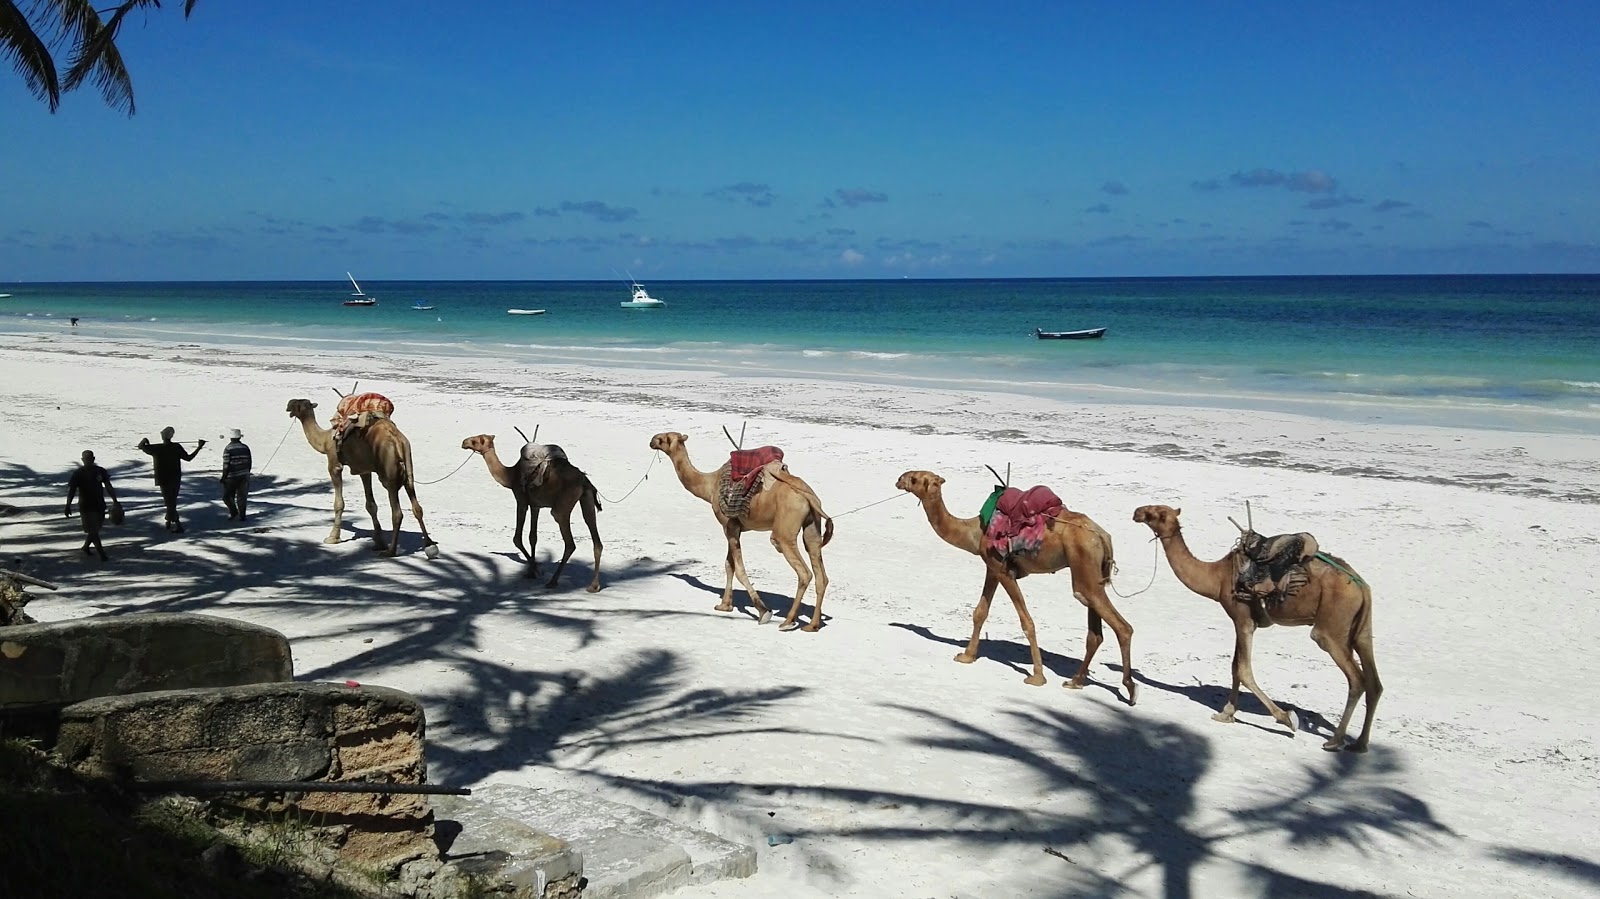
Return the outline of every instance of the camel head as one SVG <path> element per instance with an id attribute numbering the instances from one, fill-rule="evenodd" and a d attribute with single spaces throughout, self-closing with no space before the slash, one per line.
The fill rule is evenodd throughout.
<path id="1" fill-rule="evenodd" d="M 652 437 L 649 444 L 652 449 L 664 452 L 670 456 L 677 452 L 682 451 L 689 438 L 684 434 L 676 432 L 663 432 Z"/>
<path id="2" fill-rule="evenodd" d="M 286 410 L 290 416 L 303 421 L 314 418 L 313 410 L 316 408 L 317 404 L 307 399 L 292 399 L 287 403 Z"/>
<path id="3" fill-rule="evenodd" d="M 481 455 L 491 455 L 494 451 L 494 435 L 480 434 L 463 440 L 460 448 L 472 451 Z"/>
<path id="4" fill-rule="evenodd" d="M 940 491 L 945 479 L 938 475 L 927 471 L 916 470 L 903 473 L 897 480 L 896 488 L 908 492 L 922 499 Z"/>
<path id="5" fill-rule="evenodd" d="M 1175 536 L 1180 530 L 1179 516 L 1181 515 L 1181 508 L 1177 509 L 1163 505 L 1145 505 L 1137 508 L 1133 514 L 1133 521 L 1137 523 L 1145 523 L 1157 537 L 1168 538 Z"/>

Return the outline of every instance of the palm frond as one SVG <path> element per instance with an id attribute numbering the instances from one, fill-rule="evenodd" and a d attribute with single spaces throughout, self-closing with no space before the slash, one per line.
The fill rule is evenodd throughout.
<path id="1" fill-rule="evenodd" d="M 75 90 L 90 78 L 108 106 L 132 116 L 135 110 L 131 78 L 115 45 L 116 36 L 125 17 L 133 8 L 146 5 L 159 5 L 159 0 L 128 0 L 114 10 L 110 18 L 102 23 L 98 21 L 98 14 L 93 29 L 78 46 L 71 64 L 62 80 L 63 89 L 67 91 Z"/>
<path id="2" fill-rule="evenodd" d="M 54 61 L 45 42 L 34 30 L 28 18 L 12 0 L 0 0 L 0 57 L 10 61 L 30 92 L 39 99 L 45 101 L 52 113 L 59 109 L 61 88 L 57 75 Z"/>

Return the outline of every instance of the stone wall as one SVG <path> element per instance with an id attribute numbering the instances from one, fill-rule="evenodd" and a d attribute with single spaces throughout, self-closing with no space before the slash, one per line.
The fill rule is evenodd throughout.
<path id="1" fill-rule="evenodd" d="M 138 781 L 216 780 L 424 783 L 424 709 L 413 696 L 389 688 L 315 683 L 274 683 L 212 689 L 162 691 L 98 698 L 62 708 L 55 753 L 65 764 L 86 775 Z M 433 815 L 426 796 L 327 792 L 299 792 L 279 795 L 239 794 L 240 805 L 262 813 L 293 818 L 332 832 L 342 855 L 359 863 L 381 868 L 435 852 L 429 829 Z"/>
<path id="2" fill-rule="evenodd" d="M 234 620 L 188 613 L 149 613 L 17 626 L 0 630 L 0 713 L 46 710 L 98 697 L 153 691 L 290 681 L 294 672 L 289 641 L 278 631 Z"/>

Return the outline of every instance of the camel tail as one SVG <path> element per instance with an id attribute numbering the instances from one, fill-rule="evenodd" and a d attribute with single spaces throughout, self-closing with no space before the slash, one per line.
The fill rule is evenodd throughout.
<path id="1" fill-rule="evenodd" d="M 603 511 L 603 508 L 597 488 L 593 484 L 585 474 L 584 489 L 591 499 L 594 504 L 596 512 Z"/>

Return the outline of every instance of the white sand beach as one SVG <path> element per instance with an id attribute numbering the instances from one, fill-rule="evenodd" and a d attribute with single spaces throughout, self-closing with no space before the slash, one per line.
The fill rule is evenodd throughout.
<path id="1" fill-rule="evenodd" d="M 1600 888 L 1600 652 L 1600 438 L 1390 424 L 1377 405 L 1361 420 L 1022 398 L 797 379 L 743 381 L 701 373 L 532 366 L 460 359 L 1 336 L 0 557 L 63 586 L 28 607 L 40 621 L 148 610 L 231 615 L 290 636 L 300 679 L 376 683 L 412 692 L 428 707 L 431 780 L 464 787 L 503 781 L 593 791 L 757 846 L 759 874 L 681 892 L 716 897 L 1593 896 Z M 1181 507 L 1188 544 L 1208 560 L 1230 549 L 1247 499 L 1260 532 L 1309 531 L 1373 585 L 1377 662 L 1386 688 L 1366 755 L 1320 749 L 1344 704 L 1344 677 L 1303 628 L 1267 628 L 1255 636 L 1255 674 L 1274 700 L 1299 710 L 1303 731 L 1294 740 L 1247 697 L 1234 725 L 1211 721 L 1228 688 L 1233 629 L 1220 608 L 1181 585 L 1132 510 L 1149 502 Z M 955 664 L 983 577 L 980 561 L 938 540 L 915 501 L 893 486 L 908 468 L 939 472 L 952 510 L 974 515 L 992 484 L 984 464 L 1010 470 L 1015 485 L 1046 484 L 1113 535 L 1119 571 L 1114 602 L 1133 626 L 1138 705 L 1123 703 L 1118 646 L 1108 631 L 1084 691 L 1061 689 L 1084 653 L 1085 615 L 1062 574 L 1022 580 L 1051 678 L 1042 688 L 1024 685 L 1027 646 L 1008 602 L 996 602 L 977 663 Z M 745 421 L 749 444 L 776 444 L 839 520 L 825 555 L 831 581 L 819 634 L 757 626 L 749 610 L 720 614 L 723 542 L 711 512 L 646 445 L 657 431 L 683 431 L 699 469 L 716 469 Z M 354 381 L 393 400 L 419 469 L 425 520 L 443 553 L 429 561 L 408 512 L 398 559 L 374 553 L 356 479 L 347 477 L 346 543 L 324 546 L 333 502 L 323 463 L 283 411 L 289 398 L 310 397 L 324 416 Z M 513 499 L 459 443 L 490 432 L 508 461 L 535 425 L 587 472 L 602 493 L 603 592 L 586 594 L 592 547 L 575 516 L 578 548 L 558 588 L 525 579 L 512 547 Z M 67 478 L 85 448 L 110 470 L 129 519 L 107 533 L 108 564 L 82 556 L 77 520 L 62 517 Z M 147 461 L 134 444 L 168 425 L 209 445 L 186 470 L 183 535 L 166 534 Z M 219 498 L 220 434 L 237 426 L 256 455 L 250 523 L 229 522 Z M 750 576 L 780 614 L 792 596 L 793 574 L 760 533 L 744 539 Z M 561 543 L 548 513 L 540 519 L 538 555 L 547 561 Z"/>

